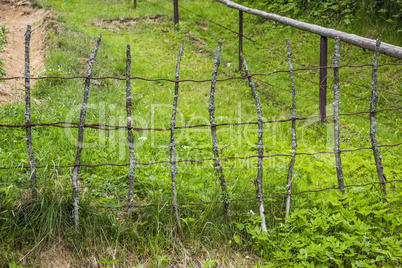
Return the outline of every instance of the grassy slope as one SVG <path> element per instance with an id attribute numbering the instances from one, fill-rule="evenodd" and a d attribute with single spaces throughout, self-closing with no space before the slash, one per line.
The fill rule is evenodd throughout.
<path id="1" fill-rule="evenodd" d="M 131 1 L 70 1 L 68 5 L 62 1 L 40 0 L 40 4 L 55 11 L 58 15 L 54 24 L 49 30 L 49 49 L 44 75 L 84 75 L 87 61 L 97 35 L 102 33 L 103 39 L 95 64 L 94 76 L 125 76 L 125 45 L 131 44 L 133 58 L 132 75 L 151 78 L 173 78 L 180 40 L 186 41 L 180 77 L 184 79 L 210 79 L 212 71 L 214 52 L 218 38 L 224 45 L 220 78 L 242 75 L 237 71 L 236 36 L 183 11 L 181 15 L 180 31 L 173 30 L 172 13 L 145 2 L 139 2 L 139 9 L 133 10 Z M 295 68 L 317 66 L 319 37 L 245 15 L 245 33 L 260 44 L 245 43 L 245 53 L 263 61 L 258 61 L 246 56 L 251 71 L 264 73 L 279 69 L 287 69 L 285 38 L 290 37 Z M 40 81 L 33 93 L 44 100 L 41 105 L 33 107 L 33 122 L 77 121 L 82 98 L 83 81 L 55 81 Z M 169 127 L 174 84 L 166 82 L 146 82 L 133 79 L 133 87 L 137 127 Z M 83 200 L 100 205 L 113 205 L 123 203 L 127 187 L 128 167 L 80 168 Z M 111 80 L 104 80 L 92 87 L 87 122 L 125 125 L 125 83 Z M 178 186 L 179 202 L 202 202 L 219 199 L 219 184 L 211 162 L 196 164 L 179 164 Z M 187 220 L 186 234 L 200 249 L 207 240 L 212 239 L 207 252 L 214 252 L 220 240 L 229 241 L 233 238 L 231 228 L 219 231 L 222 227 L 221 210 L 212 206 L 204 208 L 180 208 L 181 216 Z M 216 108 L 217 122 L 244 122 L 256 120 L 255 106 L 246 82 L 242 81 L 221 82 L 217 87 Z M 35 155 L 39 165 L 71 164 L 75 156 L 76 129 L 38 128 L 34 132 Z M 136 249 L 139 255 L 151 257 L 163 256 L 172 250 L 170 231 L 156 224 L 156 219 L 171 227 L 170 209 L 159 211 L 150 209 L 146 215 L 136 211 L 139 225 L 152 221 L 151 226 L 140 228 Z M 85 141 L 88 145 L 83 154 L 82 163 L 128 163 L 125 131 L 108 132 L 85 130 Z M 337 186 L 333 155 L 302 156 L 297 158 L 294 191 L 322 187 Z M 208 124 L 209 83 L 182 83 L 180 90 L 178 125 Z M 137 167 L 136 189 L 139 201 L 170 203 L 170 165 L 156 165 Z M 258 91 L 263 101 L 264 120 L 290 118 L 290 82 L 287 74 L 277 74 L 261 79 L 275 86 L 269 88 L 259 81 Z M 218 139 L 223 157 L 256 155 L 256 126 L 243 127 L 219 127 Z M 224 161 L 231 197 L 253 197 L 256 191 L 250 181 L 256 177 L 256 160 Z M 331 135 L 332 124 L 319 125 L 316 121 L 298 122 L 299 152 L 332 151 Z M 198 159 L 212 157 L 209 129 L 178 130 L 178 159 Z M 149 162 L 169 159 L 169 133 L 135 132 L 137 162 Z M 342 154 L 347 184 L 375 181 L 376 173 L 373 157 L 369 150 Z M 23 130 L 0 129 L 1 147 L 0 166 L 27 165 Z M 342 148 L 370 147 L 368 119 L 364 115 L 342 118 Z M 264 193 L 271 194 L 284 192 L 289 158 L 276 158 L 264 160 Z M 341 90 L 363 98 L 370 97 L 370 67 L 360 69 L 341 69 Z M 4 200 L 2 206 L 16 207 L 14 202 L 22 199 L 18 189 L 28 188 L 29 173 L 20 170 L 0 171 Z M 237 13 L 211 1 L 181 1 L 181 5 L 235 29 Z M 290 149 L 290 123 L 266 124 L 264 140 L 267 153 L 288 153 Z M 298 116 L 317 115 L 317 85 L 298 78 L 296 82 Z M 380 122 L 397 126 L 392 128 L 379 124 L 379 143 L 393 144 L 401 141 L 399 129 L 400 112 L 387 112 L 377 116 Z M 64 195 L 69 196 L 68 181 L 71 174 L 69 169 L 54 170 L 50 168 L 39 171 L 40 187 L 62 187 Z M 382 149 L 386 176 L 390 179 L 401 177 L 401 147 Z M 401 95 L 400 67 L 381 67 L 380 88 Z M 371 63 L 373 54 L 342 43 L 341 64 L 356 64 Z M 10 104 L 0 111 L 0 123 L 23 124 L 24 107 Z M 342 95 L 341 113 L 368 110 L 369 102 Z M 379 108 L 401 105 L 401 97 L 384 92 L 380 94 Z M 234 217 L 240 221 L 250 209 L 257 210 L 256 205 L 251 204 L 233 204 Z M 283 216 L 279 200 L 267 204 L 273 215 Z M 115 247 L 121 253 L 123 242 L 112 231 L 104 239 L 116 239 Z M 318 82 L 317 72 L 303 72 L 299 76 Z M 220 266 L 231 259 L 229 253 L 219 250 L 221 256 Z M 100 246 L 97 257 L 111 258 Z M 88 233 L 90 248 L 99 242 Z M 381 56 L 381 62 L 395 62 L 390 58 Z M 294 198 L 295 207 L 306 200 Z M 157 2 L 165 8 L 172 9 L 168 3 Z M 128 23 L 122 18 L 140 18 Z M 142 136 L 149 138 L 145 143 L 137 140 Z M 43 197 L 53 195 L 43 188 Z M 331 56 L 333 43 L 330 39 L 329 48 Z M 270 226 L 276 225 L 273 218 L 269 220 Z M 211 234 L 202 235 L 206 228 Z M 106 222 L 114 221 L 109 215 Z M 332 102 L 330 90 L 328 104 Z M 390 195 L 397 189 L 391 187 Z M 210 223 L 218 227 L 206 227 Z M 200 254 L 200 260 L 207 255 Z M 168 240 L 163 243 L 157 239 Z"/>

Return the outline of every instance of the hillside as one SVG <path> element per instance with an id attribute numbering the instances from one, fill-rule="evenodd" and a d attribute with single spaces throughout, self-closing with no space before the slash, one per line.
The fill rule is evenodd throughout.
<path id="1" fill-rule="evenodd" d="M 340 68 L 340 114 L 365 113 L 340 117 L 341 149 L 346 151 L 341 154 L 346 186 L 368 184 L 364 187 L 347 187 L 345 195 L 339 192 L 334 154 L 334 122 L 331 116 L 322 124 L 318 120 L 319 69 L 295 71 L 295 81 L 297 116 L 310 118 L 296 121 L 298 146 L 293 178 L 292 193 L 309 191 L 292 196 L 290 215 L 285 225 L 286 188 L 292 144 L 292 91 L 285 40 L 289 37 L 294 69 L 319 67 L 319 37 L 244 13 L 244 56 L 252 74 L 270 74 L 253 76 L 262 109 L 262 120 L 283 122 L 265 122 L 263 134 L 264 151 L 262 188 L 265 199 L 265 214 L 268 231 L 262 233 L 255 183 L 258 173 L 258 125 L 257 109 L 245 73 L 238 68 L 238 12 L 214 1 L 180 1 L 180 24 L 174 26 L 172 1 L 137 1 L 138 7 L 133 9 L 133 0 L 81 0 L 63 1 L 37 0 L 31 4 L 46 15 L 46 46 L 44 66 L 40 68 L 32 61 L 33 77 L 53 76 L 36 81 L 31 93 L 38 102 L 32 102 L 32 123 L 57 123 L 52 125 L 32 127 L 33 146 L 37 169 L 38 202 L 31 200 L 31 177 L 27 153 L 25 127 L 4 127 L 4 125 L 25 125 L 25 104 L 17 102 L 0 107 L 0 167 L 19 167 L 14 169 L 0 169 L 0 261 L 28 267 L 56 266 L 85 267 L 302 267 L 314 265 L 318 267 L 351 267 L 398 266 L 401 262 L 401 182 L 387 183 L 387 204 L 380 187 L 371 144 L 369 114 L 371 93 L 373 53 L 341 42 L 340 65 L 361 66 Z M 400 116 L 402 99 L 401 60 L 381 55 L 378 82 L 379 95 L 377 109 L 389 109 L 376 114 L 378 141 L 387 180 L 402 180 Z M 102 38 L 93 66 L 93 78 L 110 77 L 91 80 L 85 125 L 83 147 L 78 177 L 80 228 L 78 233 L 71 213 L 73 206 L 72 179 L 77 150 L 78 125 L 70 124 L 79 122 L 89 59 L 99 34 Z M 218 40 L 223 42 L 215 96 L 216 124 L 233 123 L 217 127 L 217 141 L 231 209 L 231 222 L 227 219 L 222 199 L 220 171 L 214 167 L 210 118 L 210 90 Z M 184 238 L 180 234 L 172 209 L 171 152 L 171 124 L 177 59 L 182 39 L 185 46 L 180 65 L 180 80 L 200 80 L 179 82 L 175 154 L 178 172 L 176 176 L 178 210 Z M 127 200 L 130 177 L 130 153 L 127 140 L 126 83 L 126 44 L 131 46 L 131 79 L 133 135 L 136 167 L 133 188 L 133 202 Z M 328 69 L 327 115 L 333 115 L 333 69 Z M 331 67 L 335 40 L 329 39 L 328 63 Z M 294 15 L 293 11 L 282 10 L 282 15 Z M 82 76 L 75 79 L 60 78 Z M 325 188 L 334 189 L 313 192 Z"/>

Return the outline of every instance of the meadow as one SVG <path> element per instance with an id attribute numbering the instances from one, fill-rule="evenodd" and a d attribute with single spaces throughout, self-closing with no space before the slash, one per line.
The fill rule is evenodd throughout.
<path id="1" fill-rule="evenodd" d="M 38 170 L 39 201 L 31 202 L 30 170 L 20 168 L 0 171 L 0 261 L 28 267 L 40 267 L 65 259 L 74 267 L 99 264 L 103 267 L 281 267 L 397 267 L 402 261 L 401 238 L 401 187 L 399 182 L 387 184 L 388 203 L 383 203 L 384 197 L 378 185 L 348 189 L 344 195 L 335 190 L 293 196 L 288 224 L 284 225 L 284 197 L 265 199 L 268 233 L 261 232 L 257 201 L 231 202 L 232 222 L 227 222 L 221 202 L 198 206 L 180 206 L 179 211 L 184 232 L 184 241 L 178 235 L 171 207 L 117 208 L 128 204 L 127 198 L 129 166 L 81 167 L 79 173 L 81 213 L 81 231 L 78 240 L 71 214 L 72 207 L 71 184 L 72 168 L 53 168 L 73 164 L 77 145 L 77 128 L 34 127 L 33 141 L 37 165 L 47 167 Z M 138 1 L 138 8 L 134 10 L 132 1 L 120 0 L 51 1 L 39 0 L 33 4 L 53 11 L 49 19 L 45 68 L 33 76 L 66 76 L 85 75 L 89 57 L 98 35 L 102 34 L 102 42 L 94 64 L 94 77 L 107 76 L 125 77 L 126 44 L 130 44 L 132 53 L 131 76 L 174 79 L 180 41 L 185 40 L 179 79 L 211 79 L 218 40 L 223 42 L 219 79 L 244 76 L 238 65 L 237 36 L 211 22 L 216 22 L 236 30 L 238 13 L 213 1 L 180 1 L 181 6 L 211 20 L 206 20 L 181 8 L 179 27 L 173 24 L 172 4 L 165 1 Z M 252 73 L 267 73 L 277 70 L 288 70 L 285 38 L 290 38 L 294 68 L 319 66 L 319 36 L 245 14 L 245 35 L 254 41 L 244 40 L 245 58 Z M 32 123 L 65 122 L 78 122 L 83 95 L 84 80 L 43 79 L 38 81 L 32 92 L 39 103 L 32 103 Z M 174 83 L 163 81 L 152 82 L 135 79 L 132 83 L 134 126 L 140 128 L 169 128 L 172 110 Z M 212 161 L 179 163 L 177 179 L 178 201 L 182 203 L 218 202 L 222 199 L 219 180 Z M 86 124 L 126 125 L 125 81 L 92 79 Z M 256 107 L 246 79 L 218 82 L 216 90 L 216 123 L 257 121 Z M 86 128 L 84 138 L 84 148 L 81 162 L 87 164 L 125 164 L 129 162 L 126 130 L 105 131 Z M 158 204 L 164 205 L 172 203 L 170 164 L 137 166 L 134 187 L 136 205 Z M 302 155 L 296 158 L 293 192 L 337 186 L 335 160 L 333 154 Z M 261 101 L 264 121 L 291 118 L 291 86 L 288 72 L 258 77 L 255 81 Z M 370 106 L 372 66 L 358 68 L 344 68 L 340 69 L 341 113 L 368 111 Z M 211 83 L 180 82 L 177 127 L 209 123 L 208 103 Z M 221 158 L 257 155 L 257 125 L 218 126 L 218 141 Z M 257 177 L 257 158 L 222 161 L 230 198 L 254 198 L 257 190 L 252 182 Z M 297 122 L 298 152 L 333 151 L 333 120 L 329 118 L 324 124 L 315 119 Z M 210 128 L 177 129 L 176 160 L 213 158 Z M 139 131 L 134 133 L 136 161 L 142 163 L 169 161 L 170 132 Z M 341 153 L 346 185 L 379 181 L 371 149 Z M 28 166 L 25 128 L 0 128 L 0 167 Z M 297 116 L 304 117 L 318 115 L 318 71 L 302 71 L 296 75 Z M 341 149 L 371 147 L 369 114 L 341 117 Z M 400 107 L 402 90 L 401 66 L 380 66 L 378 109 Z M 274 157 L 264 159 L 263 189 L 265 196 L 285 193 L 290 157 Z M 264 124 L 264 154 L 291 154 L 291 122 Z M 396 144 L 401 142 L 401 110 L 377 113 L 379 144 Z M 401 146 L 380 148 L 387 180 L 402 179 Z M 340 65 L 372 64 L 373 52 L 342 43 Z M 0 107 L 0 124 L 24 124 L 25 105 L 16 103 Z M 329 70 L 327 115 L 332 114 L 333 91 L 332 70 Z M 402 63 L 397 59 L 380 55 L 380 63 Z M 329 62 L 331 66 L 334 40 L 329 40 Z M 392 37 L 384 36 L 382 41 L 392 43 Z"/>

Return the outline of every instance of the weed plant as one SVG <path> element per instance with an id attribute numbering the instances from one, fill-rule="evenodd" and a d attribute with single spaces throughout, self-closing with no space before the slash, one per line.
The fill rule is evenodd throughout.
<path id="1" fill-rule="evenodd" d="M 7 28 L 3 25 L 0 25 L 0 51 L 4 48 L 8 39 L 8 37 L 6 33 L 7 32 Z M 3 67 L 4 65 L 4 59 L 0 58 L 0 78 L 6 77 L 5 76 L 5 72 Z M 3 81 L 1 80 L 0 80 L 1 83 Z"/>
<path id="2" fill-rule="evenodd" d="M 223 215 L 219 181 L 212 162 L 179 163 L 177 179 L 178 201 L 184 203 L 213 202 L 202 206 L 185 205 L 178 207 L 186 240 L 180 242 L 170 206 L 171 202 L 170 164 L 137 166 L 134 192 L 136 205 L 157 204 L 161 206 L 140 209 L 116 208 L 127 204 L 128 166 L 81 167 L 79 177 L 81 230 L 77 237 L 71 216 L 71 169 L 56 166 L 73 164 L 76 152 L 77 129 L 49 127 L 35 127 L 32 134 L 37 165 L 47 167 L 38 171 L 40 197 L 37 202 L 30 201 L 30 173 L 27 169 L 0 170 L 0 240 L 0 261 L 40 267 L 61 260 L 54 256 L 66 256 L 64 260 L 77 267 L 96 265 L 130 267 L 137 265 L 154 267 L 214 265 L 218 267 L 283 266 L 318 267 L 372 267 L 376 265 L 400 265 L 401 257 L 399 246 L 401 218 L 399 184 L 387 185 L 389 204 L 383 204 L 379 187 L 349 188 L 343 197 L 334 191 L 293 196 L 288 224 L 284 225 L 284 198 L 265 199 L 269 232 L 261 234 L 256 202 L 231 202 L 233 223 L 228 223 Z M 223 40 L 222 61 L 218 78 L 245 75 L 238 71 L 237 36 L 191 13 L 181 10 L 179 30 L 172 21 L 172 5 L 162 1 L 139 2 L 135 11 L 131 1 L 74 0 L 70 2 L 39 0 L 34 5 L 53 10 L 55 23 L 49 25 L 47 37 L 48 47 L 45 66 L 36 76 L 66 76 L 85 75 L 89 56 L 98 34 L 102 34 L 102 43 L 96 59 L 93 76 L 125 76 L 125 48 L 130 43 L 132 51 L 132 76 L 151 78 L 174 78 L 176 59 L 181 39 L 186 42 L 180 75 L 180 79 L 210 79 L 217 42 Z M 290 38 L 295 68 L 316 67 L 319 62 L 319 37 L 245 14 L 245 34 L 256 42 L 244 41 L 245 56 L 252 73 L 266 73 L 280 69 L 287 70 L 285 38 Z M 32 94 L 41 102 L 32 103 L 32 123 L 65 121 L 78 123 L 83 93 L 83 80 L 44 79 L 37 82 Z M 140 128 L 169 128 L 173 101 L 174 84 L 164 81 L 152 82 L 132 80 L 134 126 Z M 126 125 L 125 81 L 92 79 L 86 124 Z M 217 123 L 232 122 L 248 122 L 257 120 L 255 105 L 246 80 L 231 80 L 217 84 L 216 101 Z M 129 162 L 126 130 L 102 131 L 87 128 L 85 132 L 82 164 L 125 164 Z M 293 192 L 326 187 L 336 187 L 335 159 L 331 154 L 296 157 Z M 255 80 L 262 103 L 264 120 L 290 119 L 291 90 L 289 75 L 280 73 Z M 341 68 L 341 113 L 369 111 L 371 68 Z M 209 124 L 208 106 L 210 83 L 180 83 L 177 126 Z M 218 138 L 221 157 L 257 155 L 257 125 L 218 127 Z M 231 198 L 255 198 L 255 187 L 252 182 L 257 176 L 257 159 L 231 160 L 222 162 Z M 323 125 L 313 120 L 297 122 L 298 152 L 333 151 L 333 126 L 329 118 Z M 207 127 L 177 130 L 177 160 L 212 158 L 210 131 Z M 342 153 L 343 169 L 347 185 L 377 182 L 377 174 L 371 150 Z M 169 159 L 169 132 L 139 131 L 135 135 L 136 162 L 147 163 Z M 27 166 L 25 129 L 0 128 L 0 166 Z M 318 71 L 297 72 L 296 83 L 298 116 L 309 116 L 318 114 Z M 341 117 L 341 149 L 370 147 L 368 114 Z M 378 109 L 400 106 L 402 90 L 400 66 L 384 66 L 380 68 Z M 264 195 L 285 193 L 289 158 L 277 157 L 264 159 Z M 210 19 L 235 29 L 238 13 L 212 1 L 181 1 L 180 5 Z M 291 153 L 290 123 L 264 124 L 265 154 Z M 400 111 L 377 113 L 379 144 L 395 144 L 401 142 Z M 381 148 L 387 180 L 400 179 L 402 147 Z M 342 43 L 341 50 L 341 64 L 359 65 L 373 62 L 373 53 Z M 0 124 L 24 124 L 24 105 L 12 104 L 0 108 Z M 401 61 L 381 55 L 379 63 Z M 328 104 L 333 102 L 332 91 L 328 90 Z M 329 56 L 335 43 L 329 39 Z M 333 87 L 329 69 L 329 90 Z M 331 114 L 332 105 L 328 105 L 326 114 Z"/>

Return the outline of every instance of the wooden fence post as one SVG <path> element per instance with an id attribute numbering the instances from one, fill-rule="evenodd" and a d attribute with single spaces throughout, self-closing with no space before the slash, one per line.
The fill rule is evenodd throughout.
<path id="1" fill-rule="evenodd" d="M 319 118 L 321 123 L 325 122 L 326 114 L 327 92 L 327 56 L 328 46 L 327 37 L 323 36 L 321 36 L 320 41 L 320 67 L 321 67 L 320 71 L 319 92 Z"/>
<path id="2" fill-rule="evenodd" d="M 78 131 L 78 138 L 76 158 L 75 157 L 72 179 L 72 185 L 73 207 L 73 216 L 75 224 L 75 229 L 77 233 L 77 237 L 80 230 L 79 225 L 79 207 L 78 184 L 78 174 L 80 166 L 79 167 L 83 145 L 83 138 L 85 126 L 86 115 L 86 111 L 88 103 L 89 95 L 90 82 L 90 78 L 92 75 L 92 71 L 94 62 L 101 40 L 101 35 L 99 35 L 95 47 L 90 56 L 87 71 L 87 77 L 85 81 L 84 98 L 81 110 L 80 117 L 80 121 Z"/>
<path id="3" fill-rule="evenodd" d="M 33 143 L 32 138 L 31 127 L 29 126 L 31 123 L 31 110 L 30 87 L 30 48 L 31 30 L 31 26 L 28 24 L 25 36 L 25 99 L 26 109 L 25 116 L 27 140 L 27 150 L 30 168 L 30 178 L 32 186 L 32 198 L 35 202 L 37 199 L 37 191 L 36 187 L 37 179 L 36 162 L 34 156 Z"/>
<path id="4" fill-rule="evenodd" d="M 220 182 L 225 210 L 225 213 L 229 221 L 231 221 L 230 209 L 229 200 L 230 200 L 224 175 L 223 170 L 219 158 L 219 151 L 217 139 L 216 126 L 211 126 L 212 148 L 214 155 L 214 166 L 218 174 Z M 221 48 L 222 43 L 220 40 L 218 43 L 212 76 L 212 81 L 211 86 L 209 107 L 210 121 L 210 125 L 216 125 L 215 118 L 215 91 L 218 73 L 218 69 L 220 64 Z"/>
<path id="5" fill-rule="evenodd" d="M 343 175 L 341 158 L 340 141 L 340 129 L 339 122 L 340 120 L 339 115 L 340 101 L 339 78 L 339 65 L 340 53 L 339 55 L 340 38 L 336 36 L 335 41 L 335 46 L 333 58 L 334 74 L 334 101 L 333 105 L 334 111 L 334 149 L 336 164 L 337 175 L 338 183 L 338 187 L 340 191 L 344 194 L 345 190 L 344 185 L 344 179 Z"/>
<path id="6" fill-rule="evenodd" d="M 376 41 L 376 45 L 375 54 L 373 62 L 372 81 L 371 97 L 370 108 L 370 135 L 372 146 L 373 153 L 375 160 L 377 171 L 378 177 L 380 184 L 381 189 L 384 194 L 384 202 L 387 202 L 387 194 L 386 190 L 385 177 L 383 171 L 384 168 L 382 164 L 382 159 L 381 155 L 379 151 L 379 145 L 376 136 L 377 131 L 376 122 L 375 115 L 376 117 L 376 106 L 378 97 L 377 86 L 377 78 L 379 66 L 378 65 L 379 52 L 381 41 L 381 34 Z"/>
<path id="7" fill-rule="evenodd" d="M 243 51 L 243 11 L 239 11 L 239 71 L 242 71 L 242 66 L 243 66 L 241 54 Z"/>
<path id="8" fill-rule="evenodd" d="M 138 8 L 137 7 L 137 0 L 133 0 L 134 2 L 134 9 Z"/>
<path id="9" fill-rule="evenodd" d="M 248 77 L 249 85 L 250 86 L 252 95 L 255 101 L 258 118 L 258 143 L 257 147 L 258 151 L 258 171 L 256 180 L 257 191 L 257 195 L 259 208 L 259 212 L 261 219 L 261 227 L 262 231 L 266 232 L 267 230 L 265 216 L 264 202 L 263 191 L 263 157 L 264 152 L 263 137 L 263 121 L 261 103 L 253 81 L 252 77 L 242 53 L 241 54 L 243 59 L 243 63 L 246 75 Z"/>
<path id="10" fill-rule="evenodd" d="M 173 2 L 174 8 L 174 23 L 176 26 L 179 22 L 179 13 L 178 0 L 174 0 Z"/>
<path id="11" fill-rule="evenodd" d="M 290 45 L 288 37 L 286 40 L 287 46 L 288 64 L 291 81 L 292 93 L 292 104 L 291 111 L 293 120 L 292 121 L 292 157 L 289 166 L 287 182 L 286 188 L 287 190 L 286 210 L 285 219 L 285 225 L 287 222 L 287 218 L 290 212 L 290 206 L 292 190 L 292 180 L 295 161 L 297 148 L 296 124 L 296 101 L 295 84 L 292 64 L 291 57 L 292 55 Z"/>
<path id="12" fill-rule="evenodd" d="M 173 105 L 172 118 L 170 127 L 171 135 L 170 148 L 171 174 L 172 184 L 173 206 L 173 211 L 176 218 L 177 225 L 181 238 L 184 238 L 184 236 L 181 225 L 178 210 L 177 196 L 176 187 L 176 175 L 178 172 L 176 166 L 175 148 L 176 144 L 175 135 L 175 128 L 177 108 L 178 104 L 179 90 L 179 82 L 176 82 L 175 85 L 175 89 Z M 179 79 L 179 75 L 181 59 L 184 48 L 184 41 L 182 40 L 177 60 L 176 73 L 175 79 L 178 81 Z"/>
<path id="13" fill-rule="evenodd" d="M 128 143 L 130 160 L 129 181 L 128 201 L 131 202 L 133 201 L 133 193 L 135 173 L 135 158 L 134 143 L 134 139 L 131 127 L 132 127 L 132 106 L 131 83 L 130 77 L 131 69 L 131 50 L 129 45 L 127 45 L 126 56 L 126 108 L 127 116 L 128 138 Z"/>

